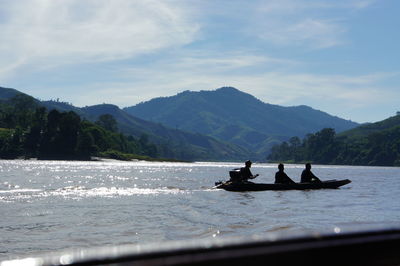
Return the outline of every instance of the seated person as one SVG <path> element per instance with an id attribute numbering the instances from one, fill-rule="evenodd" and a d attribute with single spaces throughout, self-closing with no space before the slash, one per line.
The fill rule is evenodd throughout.
<path id="1" fill-rule="evenodd" d="M 290 178 L 287 175 L 284 171 L 284 166 L 283 164 L 279 164 L 278 167 L 279 171 L 275 173 L 275 183 L 286 184 L 294 184 L 295 182 Z"/>
<path id="2" fill-rule="evenodd" d="M 240 170 L 242 182 L 247 181 L 249 180 L 247 179 L 253 179 L 260 175 L 257 175 L 259 174 L 253 175 L 250 170 L 252 164 L 253 163 L 249 160 L 245 162 L 245 167 L 242 167 Z"/>
<path id="3" fill-rule="evenodd" d="M 241 182 L 247 182 L 249 178 L 250 179 L 253 179 L 257 177 L 258 175 L 259 174 L 253 175 L 250 170 L 252 162 L 250 161 L 246 161 L 245 163 L 245 167 L 243 167 L 239 169 L 235 169 L 231 171 L 230 172 L 231 179 L 229 181 L 236 183 Z"/>
<path id="4" fill-rule="evenodd" d="M 322 181 L 311 172 L 311 165 L 310 163 L 306 163 L 305 166 L 305 171 L 304 169 L 301 175 L 301 183 L 310 183 L 314 182 L 318 183 Z"/>

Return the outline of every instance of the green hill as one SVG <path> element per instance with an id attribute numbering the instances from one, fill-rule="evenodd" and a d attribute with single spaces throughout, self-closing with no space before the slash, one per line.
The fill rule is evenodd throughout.
<path id="1" fill-rule="evenodd" d="M 93 122 L 97 121 L 100 116 L 104 114 L 109 114 L 113 116 L 117 122 L 119 131 L 126 135 L 131 136 L 146 142 L 155 144 L 157 148 L 157 152 L 160 157 L 167 158 L 173 158 L 183 160 L 242 160 L 252 158 L 250 152 L 244 148 L 209 137 L 197 133 L 187 132 L 177 129 L 167 127 L 159 123 L 150 122 L 133 116 L 125 112 L 116 106 L 108 104 L 103 104 L 80 108 L 64 102 L 56 101 L 41 101 L 34 99 L 36 103 L 45 107 L 50 111 L 54 109 L 63 112 L 73 111 L 83 118 Z M 13 89 L 8 89 L 0 87 L 0 97 L 3 101 L 10 100 L 11 98 L 21 94 L 29 96 Z"/>
<path id="2" fill-rule="evenodd" d="M 0 100 L 6 100 L 10 99 L 15 96 L 22 93 L 17 90 L 9 88 L 0 87 Z"/>
<path id="3" fill-rule="evenodd" d="M 87 107 L 81 109 L 85 116 L 93 120 L 102 114 L 111 114 L 118 122 L 118 128 L 122 133 L 140 138 L 141 136 L 146 135 L 149 139 L 160 147 L 163 156 L 171 158 L 176 158 L 188 160 L 241 160 L 251 157 L 250 152 L 239 146 L 219 141 L 213 138 L 196 133 L 182 131 L 177 129 L 169 128 L 159 123 L 150 122 L 131 115 L 114 105 L 105 104 L 98 105 Z"/>
<path id="4" fill-rule="evenodd" d="M 365 137 L 371 134 L 379 132 L 385 130 L 389 130 L 394 128 L 395 127 L 400 126 L 400 115 L 397 115 L 384 120 L 374 123 L 370 123 L 362 125 L 350 130 L 345 131 L 340 134 L 337 135 L 343 137 L 354 138 Z"/>
<path id="5" fill-rule="evenodd" d="M 340 132 L 355 127 L 357 123 L 345 120 L 305 106 L 286 107 L 264 103 L 251 95 L 230 87 L 225 87 L 212 91 L 203 91 L 197 92 L 185 91 L 174 96 L 158 98 L 122 109 L 133 115 L 144 119 L 158 122 L 168 126 L 192 132 L 203 134 L 248 148 L 252 151 L 262 156 L 268 153 L 272 146 L 293 136 L 302 137 L 309 133 L 315 132 L 327 127 L 331 127 Z"/>
<path id="6" fill-rule="evenodd" d="M 391 166 L 400 166 L 400 114 L 379 122 L 363 125 L 336 135 L 333 129 L 324 129 L 314 134 L 309 135 L 301 141 L 299 139 L 293 138 L 289 141 L 273 147 L 272 152 L 267 158 L 272 161 L 284 161 L 301 162 L 308 161 L 316 163 L 325 164 L 358 165 Z"/>

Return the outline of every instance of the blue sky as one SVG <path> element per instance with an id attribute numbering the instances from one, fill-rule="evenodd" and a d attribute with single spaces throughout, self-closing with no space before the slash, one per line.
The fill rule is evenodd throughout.
<path id="1" fill-rule="evenodd" d="M 111 103 L 124 108 L 155 97 L 174 95 L 184 90 L 210 90 L 225 86 L 232 86 L 251 94 L 267 103 L 289 106 L 304 104 L 340 117 L 358 122 L 372 122 L 382 120 L 400 111 L 400 33 L 400 1 L 394 0 L 278 0 L 274 1 L 216 0 L 109 0 L 0 0 L 0 86 L 14 88 L 43 100 L 60 98 L 77 106 Z"/>

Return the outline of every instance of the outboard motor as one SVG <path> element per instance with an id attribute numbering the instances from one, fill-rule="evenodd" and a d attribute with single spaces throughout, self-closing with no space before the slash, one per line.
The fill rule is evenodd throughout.
<path id="1" fill-rule="evenodd" d="M 235 182 L 240 182 L 242 180 L 242 176 L 241 173 L 240 168 L 236 168 L 238 169 L 234 169 L 230 171 L 229 170 L 230 180 L 228 181 Z"/>

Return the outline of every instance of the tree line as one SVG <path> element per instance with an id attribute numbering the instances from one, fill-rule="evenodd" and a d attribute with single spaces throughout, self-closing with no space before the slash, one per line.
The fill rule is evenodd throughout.
<path id="1" fill-rule="evenodd" d="M 296 163 L 305 162 L 309 162 L 321 164 L 360 165 L 391 166 L 400 166 L 400 126 L 394 126 L 394 127 L 369 134 L 365 136 L 349 137 L 345 135 L 337 135 L 334 129 L 330 128 L 326 128 L 314 134 L 309 134 L 302 140 L 297 137 L 292 137 L 286 142 L 274 146 L 267 160 L 272 161 L 283 161 Z"/>
<path id="2" fill-rule="evenodd" d="M 143 158 L 158 157 L 157 147 L 153 144 L 149 142 L 147 136 L 145 135 L 138 139 L 131 136 L 125 136 L 118 132 L 117 123 L 111 115 L 103 115 L 94 123 L 87 121 L 72 111 L 68 112 L 60 112 L 56 110 L 47 111 L 47 109 L 38 105 L 38 104 L 32 97 L 21 94 L 0 103 L 0 158 L 12 159 L 17 158 L 60 159 L 88 160 L 93 156 L 102 156 L 120 159 Z"/>

